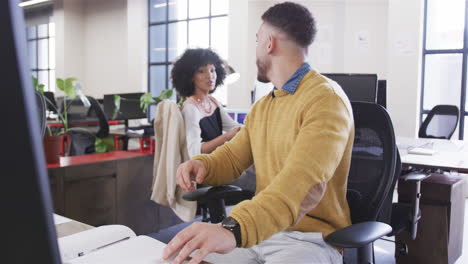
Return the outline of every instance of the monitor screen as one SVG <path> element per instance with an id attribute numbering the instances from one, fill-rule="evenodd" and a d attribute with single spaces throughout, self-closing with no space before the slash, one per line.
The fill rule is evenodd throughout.
<path id="1" fill-rule="evenodd" d="M 40 125 L 37 116 L 37 107 L 27 53 L 26 35 L 23 11 L 18 5 L 19 0 L 0 1 L 0 32 L 2 32 L 2 40 L 0 44 L 0 63 L 5 71 L 2 75 L 2 83 L 5 88 L 2 92 L 3 101 L 0 105 L 0 110 L 3 114 L 2 121 L 7 127 L 0 130 L 3 152 L 1 164 L 3 174 L 0 190 L 2 197 L 2 239 L 6 247 L 2 248 L 2 263 L 50 263 L 55 264 L 61 262 L 54 223 L 49 181 L 42 144 Z"/>
<path id="2" fill-rule="evenodd" d="M 347 95 L 350 101 L 359 101 L 376 103 L 377 93 L 377 74 L 349 74 L 327 73 L 322 73 L 327 77 L 337 82 L 342 88 Z"/>
<path id="3" fill-rule="evenodd" d="M 115 120 L 123 120 L 136 119 L 147 118 L 146 112 L 143 112 L 140 106 L 140 98 L 143 93 L 125 93 L 123 94 L 115 94 L 121 96 L 120 106 L 120 110 Z M 114 99 L 114 94 L 108 94 L 104 96 L 104 111 L 107 117 L 111 120 L 113 116 L 115 110 Z"/>

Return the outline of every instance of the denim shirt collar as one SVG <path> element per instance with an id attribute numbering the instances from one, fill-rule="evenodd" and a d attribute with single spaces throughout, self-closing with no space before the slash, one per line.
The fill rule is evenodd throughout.
<path id="1" fill-rule="evenodd" d="M 285 83 L 281 89 L 285 91 L 290 94 L 294 94 L 295 91 L 298 85 L 303 78 L 305 74 L 307 74 L 312 68 L 308 62 L 306 62 L 300 66 L 296 71 Z M 272 96 L 274 97 L 273 91 L 278 89 L 275 86 L 272 92 Z"/>

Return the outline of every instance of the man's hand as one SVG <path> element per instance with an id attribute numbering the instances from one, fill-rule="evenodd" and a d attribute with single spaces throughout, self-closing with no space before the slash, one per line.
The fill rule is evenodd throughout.
<path id="1" fill-rule="evenodd" d="M 180 264 L 193 252 L 197 249 L 199 250 L 190 261 L 189 264 L 196 264 L 201 262 L 208 254 L 213 252 L 223 254 L 229 253 L 236 248 L 236 241 L 233 233 L 217 224 L 212 224 L 196 222 L 178 233 L 163 250 L 163 258 L 167 259 L 180 249 L 180 252 L 171 264 Z"/>
<path id="2" fill-rule="evenodd" d="M 192 182 L 194 179 L 198 184 L 202 183 L 207 173 L 206 169 L 202 162 L 198 160 L 190 160 L 183 163 L 178 167 L 176 175 L 176 183 L 186 192 L 194 190 L 196 188 Z"/>

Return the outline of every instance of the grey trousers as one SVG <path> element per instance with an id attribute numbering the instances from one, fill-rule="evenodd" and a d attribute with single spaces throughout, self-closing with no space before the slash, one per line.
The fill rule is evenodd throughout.
<path id="1" fill-rule="evenodd" d="M 339 251 L 324 242 L 321 233 L 307 233 L 295 231 L 283 231 L 262 242 L 259 244 L 247 249 L 242 248 L 238 248 L 227 254 L 218 254 L 214 253 L 207 256 L 205 260 L 215 264 L 274 264 L 278 263 L 285 264 L 320 263 L 332 263 L 334 264 L 343 262 L 343 258 Z"/>

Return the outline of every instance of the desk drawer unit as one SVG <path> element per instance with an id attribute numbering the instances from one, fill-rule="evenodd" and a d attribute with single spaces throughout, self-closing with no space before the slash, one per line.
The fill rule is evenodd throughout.
<path id="1" fill-rule="evenodd" d="M 421 214 L 421 219 L 418 225 L 417 236 L 415 240 L 411 240 L 410 236 L 408 232 L 402 232 L 396 236 L 396 241 L 408 244 L 409 253 L 406 257 L 396 252 L 396 257 L 397 263 L 435 263 L 440 264 L 451 263 L 455 263 L 456 259 L 461 255 L 463 239 L 465 202 L 464 193 L 464 183 L 462 178 L 458 176 L 452 176 L 441 174 L 434 174 L 421 183 L 421 198 L 420 202 Z M 407 182 L 402 180 L 398 182 L 398 202 L 411 203 L 412 186 Z"/>

